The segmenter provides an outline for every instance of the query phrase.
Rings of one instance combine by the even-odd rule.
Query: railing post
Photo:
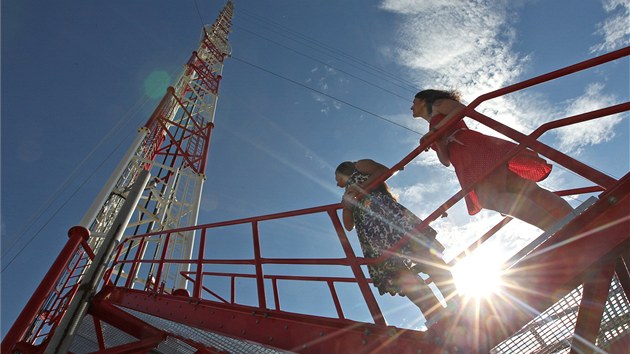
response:
[[[368,284],[364,274],[358,262],[350,244],[346,236],[336,211],[339,208],[332,209],[331,207],[327,212],[332,221],[351,268],[359,286],[360,290],[363,295],[369,310],[374,320],[375,324],[385,326],[387,325],[376,300]]]
[[[253,240],[254,246],[255,266],[258,297],[259,307],[263,309],[267,307],[266,304],[265,294],[264,279],[262,265],[261,255],[259,234],[258,229],[258,222],[254,221],[252,224]]]
[[[104,241],[97,254],[82,280],[78,290],[68,307],[60,323],[52,335],[44,353],[67,353],[80,323],[86,313],[91,300],[106,269],[105,268],[119,243],[134,211],[150,178],[150,173],[146,170],[142,170],[135,182]]]
[[[65,270],[67,264],[76,253],[80,245],[87,240],[90,234],[89,230],[81,226],[76,226],[69,229],[68,234],[69,239],[64,247],[52,265],[16,320],[14,324],[7,333],[2,342],[1,348],[1,352],[6,353],[11,353],[15,344],[24,339],[28,329],[34,321],[38,313],[42,307],[48,296],[52,291]]]
[[[146,242],[144,236],[138,240],[138,244],[135,256],[132,264],[128,274],[129,274],[127,279],[125,283],[125,287],[131,289],[133,288],[133,284],[138,275],[139,267]],[[129,242],[129,249],[131,249],[133,245],[133,242]],[[147,283],[149,280],[147,277]]]
[[[193,285],[193,298],[197,299],[201,299],[202,295],[203,277],[203,260],[205,255],[205,251],[206,237],[207,230],[205,227],[201,232],[198,254],[196,274],[195,281]]]
[[[163,287],[165,285],[165,281],[162,280],[162,275],[169,245],[171,236],[171,232],[167,233],[164,241],[162,244],[162,250],[161,255],[158,261],[158,266],[157,270],[155,284],[156,282],[156,292],[160,292],[158,288],[158,284],[162,284]],[[168,273],[166,277],[167,279],[168,277]]]

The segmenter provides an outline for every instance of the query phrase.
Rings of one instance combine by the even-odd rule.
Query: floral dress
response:
[[[379,187],[365,196],[353,207],[352,212],[357,233],[363,253],[366,258],[378,258],[417,225],[423,221],[396,201],[384,187]],[[418,233],[403,246],[396,251],[395,255],[378,264],[368,265],[370,277],[381,295],[388,293],[392,295],[398,294],[403,295],[396,280],[400,271],[410,271],[415,274],[422,272],[429,274],[417,260],[430,258],[431,263],[441,259],[444,247],[435,239],[437,232],[428,226],[422,233]],[[361,184],[370,176],[355,170],[349,178],[346,187],[346,191],[353,183]]]

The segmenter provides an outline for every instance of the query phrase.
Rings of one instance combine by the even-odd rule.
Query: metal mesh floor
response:
[[[580,286],[568,294],[562,299],[526,325],[511,337],[507,339],[492,349],[491,353],[569,353],[577,318],[577,314],[582,295],[582,287]],[[630,304],[622,289],[616,275],[612,281],[601,324],[596,344],[598,348],[605,348],[611,343],[630,331]]]
[[[99,350],[95,329],[94,318],[90,315],[86,315],[81,322],[77,330],[69,350],[74,353],[91,353]],[[104,322],[101,322],[104,342],[106,347],[111,347],[133,342],[137,341],[138,339]]]
[[[212,332],[204,331],[200,329],[188,326],[158,317],[125,308],[120,308],[125,311],[154,326],[169,333],[194,340],[196,342],[230,353],[261,353],[265,354],[288,353],[260,345],[256,343],[246,341],[225,336]],[[186,353],[182,351],[168,351],[160,346],[154,353]],[[189,352],[193,354],[196,350]]]
[[[155,327],[172,334],[155,349],[150,353],[163,354],[196,354],[197,349],[183,341],[174,336],[190,339],[205,346],[214,348],[226,353],[261,353],[266,354],[289,353],[254,343],[229,337],[188,326],[150,315],[120,307],[123,310]],[[99,350],[94,324],[93,316],[86,315],[79,327],[70,349],[74,353],[78,354],[95,352]],[[139,340],[118,329],[101,321],[104,340],[106,348],[138,341]]]

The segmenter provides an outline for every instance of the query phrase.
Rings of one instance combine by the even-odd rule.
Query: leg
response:
[[[551,216],[547,218],[549,225],[547,228],[555,223],[573,211],[573,208],[561,197],[541,187],[533,181],[527,180],[520,177],[515,174],[510,172],[508,173],[506,182],[508,191],[525,197],[535,203],[540,208],[544,210]]]
[[[506,215],[512,216],[535,226],[543,230],[547,229],[557,220],[554,216],[549,214],[546,210],[536,203],[525,196],[509,192],[496,190],[493,186],[484,186],[481,182],[475,190],[477,194],[480,203],[484,208],[496,211]]]
[[[411,300],[422,312],[425,318],[428,319],[442,309],[442,306],[431,289],[427,285],[419,276],[408,271],[401,271],[398,276],[397,280],[403,294]]]
[[[561,219],[568,214],[573,211],[573,208],[561,197],[541,187],[534,182],[520,178],[514,174],[508,174],[508,189],[515,193],[521,194],[533,201],[557,219]]]
[[[431,237],[420,235],[422,236],[413,237],[409,242],[414,262],[422,265],[422,271],[432,277],[430,278],[435,281],[436,285],[444,285],[453,284],[453,277],[449,267],[441,256],[441,252],[444,250],[444,246],[437,240]],[[435,250],[439,250],[439,253],[435,254]]]
[[[448,299],[450,293],[454,292],[454,283],[450,269],[450,267],[441,257],[430,251],[430,249],[416,242],[412,242],[411,245],[414,256],[413,261],[421,265],[421,271],[429,275],[431,280],[434,282],[444,297]],[[438,240],[431,240],[435,243],[439,244]]]
[[[536,226],[543,230],[547,229],[573,210],[569,204],[560,197],[551,192],[540,187],[534,182],[524,179],[511,172],[506,170],[498,170],[476,186],[475,188],[480,204],[485,208],[509,215]]]

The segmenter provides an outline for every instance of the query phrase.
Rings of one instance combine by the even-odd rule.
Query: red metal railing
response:
[[[106,275],[106,279],[115,285],[120,277],[113,276],[119,272],[134,274],[141,265],[155,265],[155,276],[151,290],[161,292],[173,284],[164,279],[163,270],[167,264],[186,264],[196,267],[194,271],[184,272],[180,275],[192,282],[192,298],[202,299],[204,292],[221,302],[234,303],[235,291],[234,282],[236,278],[251,278],[256,280],[258,308],[267,308],[267,299],[265,295],[265,278],[271,281],[276,309],[280,309],[277,280],[323,281],[328,285],[334,303],[340,319],[345,317],[334,285],[339,282],[357,283],[375,323],[385,325],[382,314],[360,266],[370,261],[355,255],[340,222],[337,211],[340,207],[337,203],[318,207],[256,217],[203,225],[162,232],[151,233],[135,236],[126,240],[119,246],[114,265]],[[342,258],[316,259],[292,258],[267,258],[262,256],[260,249],[260,241],[259,224],[269,221],[314,214],[326,214],[335,228],[346,257]],[[246,259],[211,259],[206,257],[209,230],[247,224],[251,226],[254,257]],[[350,267],[354,277],[292,276],[265,274],[262,267],[267,264],[298,265],[326,265]],[[171,235],[194,230],[199,232],[197,259],[188,260],[180,259],[166,259]],[[224,299],[199,280],[210,275],[231,278],[231,297],[230,301]],[[255,273],[215,272],[203,271],[203,266],[211,264],[236,265],[249,265],[255,268]],[[140,259],[146,244],[157,241],[164,246],[161,250],[161,256],[155,259]],[[128,278],[123,286],[130,287],[134,280]]]
[[[510,138],[520,144],[501,160],[496,162],[493,167],[477,179],[467,188],[462,189],[439,207],[420,224],[415,229],[422,230],[435,220],[472,190],[476,184],[491,174],[494,169],[503,164],[520,152],[528,148],[554,161],[558,164],[595,183],[596,186],[583,187],[584,194],[590,190],[594,190],[601,186],[603,191],[610,188],[618,181],[536,140],[546,132],[562,127],[630,110],[630,101],[625,103],[569,117],[544,124],[529,135],[525,135],[474,110],[478,106],[485,101],[571,74],[583,70],[625,57],[630,55],[630,46],[541,76],[488,93],[477,98],[449,122],[443,126],[398,163],[391,168],[389,172],[371,184],[368,189],[376,187],[388,179],[393,173],[403,170],[406,165],[427,149],[445,132],[465,117],[469,117]],[[389,250],[394,252],[407,242],[409,237],[405,237]],[[389,251],[376,261],[384,260]],[[576,194],[581,190],[575,190]]]
[[[162,278],[162,270],[166,264],[188,264],[197,270],[180,274],[193,283],[192,297],[199,300],[207,293],[222,302],[234,303],[234,281],[238,278],[251,278],[256,280],[258,308],[266,308],[268,303],[265,293],[265,279],[270,281],[276,309],[280,309],[277,280],[321,281],[327,283],[339,318],[345,317],[334,285],[339,282],[355,282],[361,291],[374,322],[378,324],[384,324],[381,312],[360,266],[383,261],[395,253],[408,240],[408,236],[399,242],[377,259],[366,259],[355,256],[337,215],[340,205],[335,204],[320,207],[179,229],[166,232],[141,235],[129,239],[121,245],[120,251],[135,248],[139,251],[143,247],[135,246],[145,244],[148,240],[158,238],[168,239],[172,234],[195,230],[200,232],[197,258],[193,260],[166,259],[167,249],[162,249],[162,256],[155,259],[139,259],[137,255],[123,259],[117,256],[114,264],[120,268],[127,266],[136,269],[141,263],[157,265],[154,292],[169,288],[169,282]],[[587,187],[555,192],[560,195],[571,195],[604,191],[616,184],[616,180],[538,141],[543,134],[557,128],[579,123],[630,110],[630,106],[628,102],[546,123],[528,135],[523,134],[473,110],[480,104],[487,100],[551,80],[627,56],[630,52],[630,47],[596,58],[489,93],[478,98],[456,117],[390,169],[380,180],[374,182],[371,187],[375,187],[389,178],[395,172],[401,170],[436,140],[440,134],[465,116],[469,117],[501,133],[517,142],[517,146],[501,161],[496,161],[495,168],[526,148],[531,149],[595,183],[596,185]],[[266,258],[260,253],[260,245],[259,224],[269,220],[282,219],[303,215],[326,212],[335,228],[336,233],[347,257],[334,259],[314,258],[310,259]],[[238,224],[250,224],[252,231],[252,242],[254,246],[254,258],[234,260],[210,259],[205,258],[208,231],[214,229]],[[285,276],[263,273],[263,266],[268,264],[299,265],[338,265],[350,267],[355,278],[307,276]],[[229,301],[215,294],[211,287],[202,281],[204,277],[209,275],[230,277],[232,295]],[[465,196],[473,187],[459,191],[427,217],[416,229],[422,230]],[[203,266],[209,264],[245,264],[255,267],[254,273],[208,272],[203,271]],[[465,250],[463,254],[467,253],[489,238],[508,222],[510,218],[506,218],[478,239],[472,246]],[[134,280],[128,279],[125,286],[129,286]],[[477,182],[486,177],[482,176]]]
[[[22,346],[33,347],[44,342],[57,326],[81,281],[80,275],[94,257],[93,253],[87,242],[89,231],[82,227],[72,227],[68,233],[69,239],[57,258],[29,300],[2,342],[2,352],[9,354],[17,343],[22,342]]]
[[[385,320],[360,266],[385,260],[407,241],[407,236],[377,260],[369,260],[355,255],[338,216],[339,204],[331,204],[312,208],[209,224],[135,236],[126,240],[119,246],[112,266],[105,275],[105,283],[131,288],[142,281],[148,292],[172,292],[172,282],[163,271],[166,266],[172,264],[188,264],[192,270],[175,275],[185,277],[191,284],[193,299],[203,300],[207,295],[220,302],[235,303],[235,280],[242,278],[255,278],[258,308],[268,308],[265,281],[270,281],[276,310],[281,310],[278,281],[312,281],[323,282],[328,286],[338,318],[346,318],[337,292],[336,283],[356,283],[364,299],[375,324],[385,325]],[[529,148],[596,184],[581,188],[557,192],[562,195],[607,191],[616,184],[616,180],[538,141],[543,134],[554,129],[630,110],[628,102],[544,124],[529,135],[522,134],[474,110],[482,102],[630,55],[630,48],[623,49],[480,96],[455,118],[422,143],[370,187],[375,187],[389,178],[394,173],[401,170],[436,140],[440,134],[465,116],[473,119],[507,136],[520,144],[502,161],[497,161],[496,167],[524,149]],[[19,342],[34,345],[41,343],[54,328],[80,279],[71,275],[84,266],[93,255],[81,237],[73,235],[16,322],[2,342],[2,350],[7,352]],[[261,253],[260,239],[266,236],[259,233],[259,225],[269,221],[316,214],[325,214],[332,223],[345,255],[339,258],[267,258]],[[209,231],[236,225],[250,225],[254,257],[233,260],[207,258]],[[292,265],[325,265],[350,267],[353,277],[317,276],[293,276],[265,273],[264,266],[273,264]],[[171,235],[190,231],[199,231],[196,243],[197,255],[196,259],[171,259],[167,257]],[[439,217],[468,193],[472,187],[458,192],[429,215],[416,229],[421,230]],[[230,279],[230,301],[216,294],[210,284],[204,282],[204,278],[222,276]],[[204,270],[204,266],[213,264],[232,265],[248,265],[254,268],[253,273],[233,272],[212,272]],[[146,247],[156,240],[164,241],[157,257],[145,254]],[[489,238],[510,219],[505,219],[482,236],[475,244],[480,244]],[[144,275],[143,281],[128,276],[134,276],[147,265],[156,271]]]

